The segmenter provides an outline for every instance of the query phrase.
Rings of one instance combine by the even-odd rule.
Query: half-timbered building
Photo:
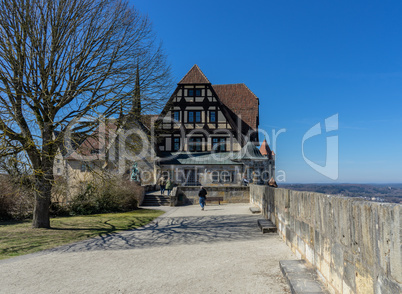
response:
[[[261,154],[256,145],[258,146],[259,98],[244,84],[213,85],[196,64],[190,70],[179,82],[176,89],[170,98],[159,117],[157,151],[159,156],[158,165],[159,171],[172,178],[174,181],[188,185],[233,185],[240,184],[244,175],[248,178],[253,178],[252,174],[259,174],[258,182],[272,177],[274,172],[274,159]]]

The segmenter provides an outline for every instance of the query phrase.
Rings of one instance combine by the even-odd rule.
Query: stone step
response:
[[[153,194],[146,194],[142,204],[140,205],[143,206],[169,206],[170,204],[170,199],[167,195]]]
[[[289,285],[291,289],[291,294],[305,294],[309,293],[322,294],[329,294],[329,292],[325,286],[319,278],[315,269],[307,264],[304,260],[283,260],[279,262],[280,268]]]
[[[261,213],[261,209],[258,207],[250,207],[249,209],[253,214],[257,214]]]
[[[259,219],[257,222],[263,234],[264,233],[275,233],[277,232],[277,228],[276,227],[272,222],[272,221],[264,219]]]

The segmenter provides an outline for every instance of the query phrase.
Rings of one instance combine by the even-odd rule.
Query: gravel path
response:
[[[205,211],[201,211],[198,205],[174,208],[163,207],[167,212],[146,227],[100,238],[96,238],[64,246],[48,251],[0,261],[0,293],[193,293],[291,293],[279,269],[279,260],[297,259],[277,234],[261,234],[255,221],[262,216],[253,215],[248,211],[249,205],[231,205],[207,206]]]

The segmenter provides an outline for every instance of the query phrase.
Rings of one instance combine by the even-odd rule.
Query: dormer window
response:
[[[91,154],[99,154],[100,152],[100,150],[98,149],[92,149],[91,152]]]

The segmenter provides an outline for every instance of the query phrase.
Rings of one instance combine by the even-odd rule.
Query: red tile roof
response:
[[[96,150],[95,152],[99,150],[103,149],[109,144],[110,138],[117,129],[116,123],[110,122],[100,128],[95,129],[93,133],[86,138],[77,149],[76,149],[70,154],[65,158],[71,160],[76,160],[81,158],[81,156],[89,156],[98,157],[98,153],[93,153],[92,154],[92,150]],[[106,141],[102,142],[103,138]]]
[[[272,159],[273,154],[274,156],[273,150],[272,152],[266,140],[265,138],[262,144],[261,143],[260,150],[259,148],[261,154],[268,157],[270,159]]]
[[[259,122],[258,123],[259,109],[259,101],[257,97],[245,84],[242,83],[239,84],[212,85],[221,102],[231,110],[235,114],[241,117],[241,120],[254,130],[257,130]],[[235,123],[237,120],[235,117]]]
[[[197,65],[194,65],[189,71],[180,81],[178,84],[210,84],[210,82],[203,73]]]

